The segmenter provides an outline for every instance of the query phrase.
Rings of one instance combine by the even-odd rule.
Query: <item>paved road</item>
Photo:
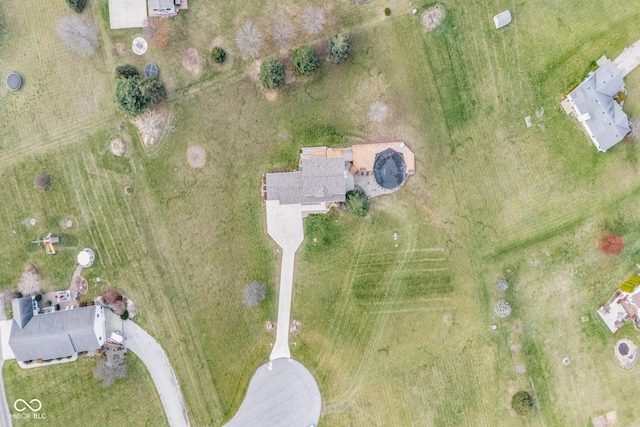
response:
[[[295,253],[304,239],[302,212],[301,205],[280,205],[278,201],[266,201],[267,215],[267,232],[282,249],[282,259],[279,291],[278,314],[276,329],[276,340],[270,356],[271,360],[290,357],[289,338],[290,313],[292,296]]]
[[[308,427],[312,425],[317,425],[320,415],[321,407],[321,398],[317,383],[309,371],[301,364],[293,359],[285,358],[280,358],[271,361],[259,368],[252,378],[248,388],[247,394],[236,415],[225,427]]]
[[[173,427],[186,427],[190,425],[181,391],[174,371],[163,349],[152,336],[131,320],[122,321],[109,310],[105,310],[107,319],[107,332],[110,336],[112,330],[121,330],[125,336],[124,346],[134,352],[146,366],[156,387],[165,411],[169,425]]]
[[[2,371],[4,360],[0,349],[0,426],[7,427],[12,427],[12,420],[10,414],[10,409],[7,401],[3,382]]]

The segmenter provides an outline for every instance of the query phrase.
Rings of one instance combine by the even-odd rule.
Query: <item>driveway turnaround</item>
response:
[[[166,414],[168,422],[171,427],[186,427],[190,425],[181,391],[174,371],[163,349],[152,336],[131,320],[122,321],[114,314],[110,310],[106,310],[108,334],[115,330],[121,330],[124,334],[124,343],[125,347],[135,353],[146,366],[155,385]]]
[[[292,296],[295,253],[304,239],[302,212],[302,208],[300,204],[282,205],[277,201],[266,201],[267,217],[267,232],[282,249],[282,260],[279,291],[278,314],[276,329],[276,340],[270,356],[271,360],[290,357],[290,352],[288,340],[289,336],[290,312]]]
[[[623,78],[628,74],[640,64],[640,39],[630,46],[625,48],[623,52],[619,56],[613,60],[613,63],[621,70]]]
[[[319,420],[321,408],[321,398],[317,383],[309,371],[301,364],[293,359],[285,358],[279,358],[262,365],[256,372],[250,382],[246,396],[234,418],[224,427],[308,427],[316,424]]]

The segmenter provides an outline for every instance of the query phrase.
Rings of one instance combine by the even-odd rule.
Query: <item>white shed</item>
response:
[[[506,10],[497,15],[493,18],[496,29],[501,28],[511,23],[512,19],[510,11]]]

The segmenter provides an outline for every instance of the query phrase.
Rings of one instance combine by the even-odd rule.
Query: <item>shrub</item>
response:
[[[329,40],[328,47],[328,53],[330,57],[332,62],[337,63],[344,61],[347,57],[351,47],[349,38],[345,35],[337,33],[332,36]]]
[[[42,294],[38,294],[35,296],[35,300],[38,302],[40,302],[42,299]]]
[[[66,0],[67,5],[76,13],[80,13],[85,9],[86,5],[86,0]]]
[[[116,75],[117,77],[128,78],[136,76],[139,76],[139,73],[136,67],[132,65],[128,64],[124,64],[116,67]]]
[[[147,99],[148,105],[152,105],[157,103],[166,99],[166,92],[164,84],[159,80],[155,78],[149,78],[140,82],[139,87],[140,92],[143,97]]]
[[[53,303],[49,300],[47,300],[45,304],[47,307],[51,306],[52,304]]]
[[[147,109],[149,105],[149,101],[140,91],[140,76],[134,76],[129,78],[119,78],[117,82],[115,100],[122,110],[131,115],[139,115]]]
[[[309,76],[317,69],[320,64],[320,61],[318,55],[314,49],[307,45],[303,45],[295,50],[292,57],[292,61],[296,74],[302,76]]]
[[[349,191],[346,195],[346,209],[351,213],[357,216],[362,217],[366,216],[368,212],[370,206],[370,202],[368,197],[363,191],[359,190],[355,190],[353,191]]]
[[[270,58],[263,62],[260,68],[259,77],[260,81],[267,89],[271,89],[273,90],[277,89],[283,85],[285,81],[285,73],[284,68],[280,62]]]
[[[533,399],[529,393],[525,391],[518,391],[512,398],[511,405],[514,410],[517,414],[522,416],[526,416],[532,413],[533,409]]]
[[[127,320],[129,318],[129,314],[128,310],[125,309],[121,315],[120,316],[122,320]]]
[[[226,57],[226,53],[222,48],[218,47],[214,47],[212,50],[211,55],[212,59],[217,63],[222,63],[224,62]]]
[[[389,9],[388,7],[384,9],[384,12],[385,16],[390,16],[391,12],[390,7]]]
[[[508,301],[504,299],[499,299],[494,306],[494,311],[497,316],[501,318],[505,318],[509,316],[512,312],[512,308]]]

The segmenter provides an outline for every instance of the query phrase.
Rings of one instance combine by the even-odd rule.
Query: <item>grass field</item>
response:
[[[324,62],[314,79],[289,83],[271,103],[250,76],[255,60],[243,59],[234,44],[236,31],[250,19],[264,35],[260,58],[289,56],[269,38],[275,18],[299,16],[307,3],[192,1],[189,10],[168,21],[169,45],[135,58],[128,45],[140,30],[108,31],[106,0],[91,1],[87,14],[99,25],[101,46],[94,58],[78,58],[67,52],[56,34],[56,23],[68,12],[63,2],[5,1],[0,6],[5,31],[0,50],[0,71],[20,71],[26,85],[16,94],[0,89],[0,185],[1,284],[15,286],[26,263],[36,263],[49,291],[68,286],[78,249],[92,247],[98,261],[83,273],[90,283],[89,298],[114,288],[131,297],[139,306],[138,322],[164,346],[180,381],[192,426],[219,426],[236,412],[254,369],[267,360],[274,337],[265,330],[265,322],[276,318],[278,252],[264,231],[264,208],[259,197],[262,173],[296,167],[301,145],[344,146],[363,141],[400,138],[416,152],[417,172],[398,194],[373,200],[370,216],[359,220],[340,212],[305,220],[307,238],[297,258],[292,318],[302,321],[301,333],[292,337],[292,355],[310,369],[319,382],[323,400],[322,426],[398,425],[535,426],[585,426],[593,417],[616,409],[621,426],[640,422],[632,394],[640,385],[636,372],[623,372],[613,356],[613,344],[623,335],[637,342],[640,334],[629,325],[613,336],[595,316],[595,310],[634,269],[640,247],[640,215],[638,211],[640,151],[636,143],[626,140],[605,154],[598,153],[575,122],[559,109],[563,93],[584,77],[592,62],[604,54],[612,58],[640,37],[634,26],[640,16],[638,0],[610,3],[561,0],[512,4],[452,1],[444,4],[448,14],[440,29],[427,33],[410,9],[426,10],[432,3],[374,2],[359,7],[345,0],[322,4],[327,20],[323,33],[309,37],[296,25],[296,43],[322,44],[335,30],[349,33],[354,47],[349,60],[337,66]],[[89,409],[111,424],[160,425],[165,422],[151,380],[138,359],[130,357],[128,378],[105,390],[92,376],[93,360],[24,372],[8,361],[3,372],[9,403],[28,392],[41,399],[49,418],[42,425],[86,425]],[[143,150],[132,126],[113,104],[114,66],[130,62],[141,68],[150,59],[158,64],[167,87],[175,128],[156,150]],[[55,258],[28,242],[57,229],[61,218],[74,220]],[[268,283],[269,297],[258,309],[245,309],[241,302],[242,286],[253,279]],[[505,295],[515,308],[510,318],[494,319],[495,281],[506,274],[512,286]],[[538,406],[533,416],[521,419],[510,409],[510,396],[520,388],[532,392]],[[598,252],[597,239],[609,230],[622,236],[627,247],[620,255],[607,257]],[[631,119],[640,119],[640,70],[627,77]],[[207,150],[207,166],[190,170],[185,159],[186,147],[198,144]],[[190,46],[198,50],[203,72],[195,77],[181,66],[183,52]],[[391,117],[380,125],[366,121],[370,104],[378,99],[389,105]],[[214,43],[227,48],[229,64],[216,67],[207,55]],[[117,159],[107,151],[108,142],[117,136],[129,142],[126,156]],[[491,17],[509,6],[515,22],[496,32]],[[44,192],[33,189],[33,176],[43,169],[52,175],[52,186]],[[29,229],[20,223],[31,216],[39,222]],[[125,43],[126,53],[117,54],[116,43]],[[533,128],[524,127],[527,114],[533,117]],[[133,186],[133,196],[123,195],[125,185]]]

